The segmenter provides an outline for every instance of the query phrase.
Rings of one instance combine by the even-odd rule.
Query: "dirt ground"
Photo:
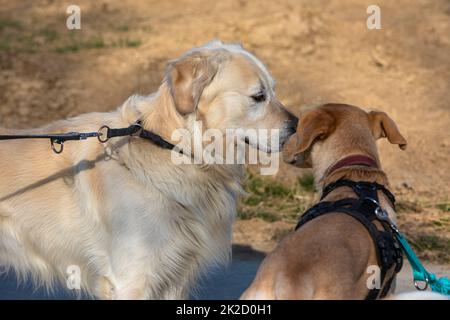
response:
[[[41,125],[53,120],[86,112],[112,110],[132,94],[153,92],[161,81],[166,61],[179,55],[188,49],[218,38],[228,42],[240,42],[265,62],[277,80],[277,95],[296,114],[303,107],[328,102],[342,102],[386,111],[394,118],[409,142],[408,149],[404,152],[384,141],[379,142],[382,162],[403,209],[399,219],[400,227],[416,241],[416,247],[426,259],[450,260],[450,134],[450,0],[419,0],[375,1],[381,9],[382,30],[368,30],[366,26],[367,8],[373,1],[357,0],[317,1],[297,0],[257,1],[235,0],[231,1],[185,0],[159,1],[128,0],[116,1],[76,1],[81,9],[81,30],[67,30],[66,25],[66,8],[74,1],[30,0],[0,0],[0,125],[6,127],[27,128]],[[271,223],[258,219],[237,221],[235,236],[237,242],[251,244],[267,251],[273,247],[280,235],[293,225],[282,221]],[[291,167],[283,166],[276,178],[288,184],[305,172]]]

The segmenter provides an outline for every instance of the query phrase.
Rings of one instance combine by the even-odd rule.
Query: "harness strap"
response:
[[[359,206],[360,202],[358,199],[353,199],[349,198],[347,199],[343,199],[336,202],[321,202],[319,206],[315,206],[306,212],[295,228],[296,230],[308,222],[322,215],[338,212],[346,214],[352,217],[361,223],[368,231],[375,244],[377,261],[382,262],[382,255],[377,242],[379,231],[369,218],[352,208]],[[376,289],[376,288],[369,291],[366,299],[375,299],[379,294],[380,289]],[[381,269],[381,283],[383,283],[386,274],[386,270],[383,266]],[[351,208],[343,207],[350,204]]]
[[[394,204],[396,198],[383,186],[375,183],[363,182],[356,182],[343,179],[329,185],[324,189],[322,199],[334,189],[341,186],[346,186],[352,188],[359,198],[349,198],[343,199],[333,202],[328,201],[320,202],[306,211],[296,226],[296,230],[308,222],[321,215],[336,212],[343,213],[349,215],[360,222],[368,231],[375,245],[377,258],[381,271],[381,283],[385,282],[383,290],[375,288],[370,290],[366,299],[376,299],[378,296],[383,297],[388,293],[394,278],[393,276],[386,280],[386,273],[395,265],[394,274],[400,271],[403,263],[402,255],[400,246],[396,239],[392,233],[390,221],[386,214],[379,206],[378,201],[377,190],[381,189]],[[378,221],[382,226],[384,230],[379,230],[373,221]]]
[[[376,192],[377,190],[381,190],[387,197],[390,201],[395,210],[395,204],[396,200],[394,195],[383,185],[379,184],[375,182],[369,182],[361,181],[357,183],[353,181],[345,179],[340,179],[328,185],[324,188],[322,193],[321,200],[325,198],[330,192],[337,188],[342,186],[349,187],[360,197],[364,195],[370,194],[375,198],[373,199],[378,199]]]

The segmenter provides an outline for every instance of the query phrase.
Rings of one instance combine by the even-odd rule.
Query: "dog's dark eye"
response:
[[[259,93],[251,96],[251,97],[254,101],[258,103],[261,102],[265,101],[266,97],[265,93],[261,92]]]

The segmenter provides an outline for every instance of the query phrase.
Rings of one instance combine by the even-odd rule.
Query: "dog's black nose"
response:
[[[290,136],[296,132],[299,119],[294,115],[292,113],[288,112],[289,114],[288,119],[288,123],[287,128]]]

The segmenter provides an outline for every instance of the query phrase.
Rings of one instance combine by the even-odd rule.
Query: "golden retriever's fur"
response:
[[[66,281],[68,266],[75,265],[81,269],[82,288],[94,296],[105,299],[186,298],[195,279],[208,265],[225,263],[229,257],[232,223],[235,216],[237,197],[240,191],[242,165],[173,165],[170,152],[138,137],[113,138],[103,145],[94,139],[80,142],[67,142],[63,153],[59,156],[50,151],[48,141],[36,140],[2,141],[0,147],[0,264],[4,268],[12,268],[21,276],[30,275],[35,282],[50,287],[55,279]],[[295,119],[275,98],[272,78],[260,61],[237,45],[225,45],[218,40],[191,51],[169,63],[165,79],[157,92],[150,96],[133,96],[114,112],[86,114],[26,132],[37,133],[80,131],[95,131],[104,124],[114,128],[127,127],[138,119],[142,120],[144,128],[156,132],[169,141],[174,130],[181,128],[191,130],[194,120],[201,120],[204,128],[264,128],[281,130],[281,145],[295,130]],[[254,103],[251,96],[262,87],[267,97],[263,102]],[[260,148],[275,152],[282,147],[268,142]],[[21,131],[0,130],[1,134]]]

